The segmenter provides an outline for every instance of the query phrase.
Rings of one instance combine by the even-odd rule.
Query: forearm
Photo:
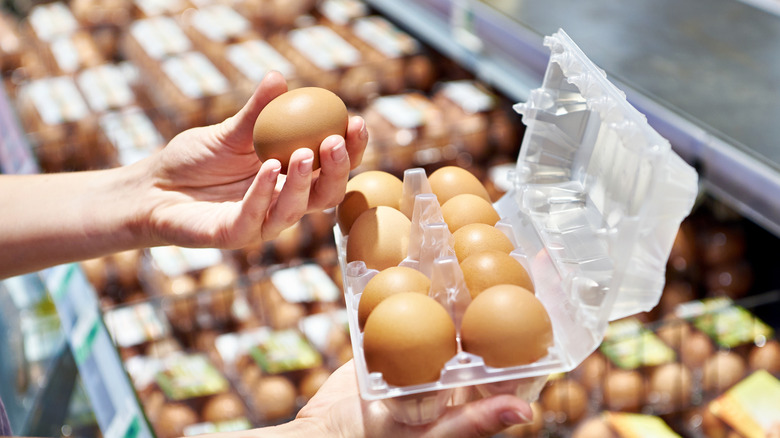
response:
[[[131,167],[85,172],[31,175],[0,175],[0,279],[41,269],[50,266],[95,257],[122,250],[150,246],[141,230],[139,202],[144,198],[138,195],[145,183],[141,167]]]

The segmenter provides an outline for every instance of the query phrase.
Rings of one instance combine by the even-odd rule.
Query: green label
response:
[[[90,356],[96,338],[99,332],[99,321],[96,310],[83,313],[71,332],[71,344],[73,351],[75,363],[80,366]]]
[[[312,368],[321,364],[322,360],[321,355],[296,331],[291,329],[273,332],[266,341],[252,348],[250,353],[258,365],[266,372],[271,374]]]
[[[638,320],[628,319],[615,322],[610,325],[600,348],[606,357],[614,364],[623,369],[634,369],[646,366],[653,366],[675,361],[676,353],[668,346],[653,332],[642,325]]]
[[[156,379],[157,383],[169,399],[176,401],[225,392],[229,389],[229,383],[225,378],[204,355],[197,354],[195,355],[186,355],[174,357],[165,363],[163,371],[157,372]]]
[[[243,431],[251,429],[252,425],[247,419],[242,417],[242,418],[214,423],[199,423],[186,427],[183,432],[184,436],[192,436],[210,433]]]
[[[753,343],[758,340],[770,338],[773,334],[773,329],[758,318],[745,308],[735,305],[731,305],[697,317],[692,321],[695,327],[708,335],[718,344],[723,347],[730,348],[749,343]]]
[[[69,264],[64,267],[65,271],[62,278],[54,288],[52,288],[50,292],[53,300],[58,301],[63,298],[67,291],[76,270],[76,264]]]

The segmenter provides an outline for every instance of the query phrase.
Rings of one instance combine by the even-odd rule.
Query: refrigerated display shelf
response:
[[[366,0],[374,7],[438,50],[470,69],[476,77],[519,101],[524,101],[529,91],[542,80],[547,53],[542,44],[543,37],[561,28],[569,35],[627,96],[628,100],[647,117],[651,126],[668,139],[680,155],[698,168],[705,190],[774,234],[780,236],[780,148],[776,148],[776,139],[780,137],[780,124],[771,122],[780,116],[777,80],[780,75],[780,58],[773,55],[780,43],[780,16],[743,2],[732,0],[643,0],[625,3],[602,0],[583,2],[568,0]]]

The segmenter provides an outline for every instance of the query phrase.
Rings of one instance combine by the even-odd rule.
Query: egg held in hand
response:
[[[291,154],[299,148],[310,148],[314,153],[313,169],[319,168],[319,146],[324,139],[331,135],[339,135],[345,138],[348,122],[348,113],[344,102],[334,93],[323,88],[313,87],[303,87],[281,94],[266,105],[257,117],[253,132],[253,143],[256,154],[263,161],[274,158],[282,163],[282,172],[286,174]]]
[[[366,321],[363,342],[366,364],[369,371],[382,373],[384,379],[389,385],[403,386],[423,384],[438,380],[443,367],[457,352],[457,343],[454,323],[443,306],[429,296],[413,292],[405,292],[390,296],[377,305]]]

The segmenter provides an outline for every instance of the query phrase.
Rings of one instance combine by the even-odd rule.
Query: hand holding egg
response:
[[[180,246],[238,248],[275,238],[282,231],[298,222],[304,214],[338,205],[344,195],[350,170],[360,163],[368,138],[364,121],[358,117],[349,118],[341,131],[290,152],[286,175],[280,178],[281,160],[273,158],[258,159],[253,147],[253,129],[262,109],[273,109],[269,102],[288,93],[285,79],[278,73],[272,72],[265,77],[247,103],[238,113],[219,124],[187,130],[175,137],[154,159],[140,162],[130,168],[144,193],[133,219],[147,239],[142,246],[176,245]],[[310,119],[301,122],[290,116],[276,119],[289,128],[310,123]],[[311,148],[318,148],[319,169],[313,169],[315,155]],[[315,111],[310,117],[324,117],[323,111]]]

